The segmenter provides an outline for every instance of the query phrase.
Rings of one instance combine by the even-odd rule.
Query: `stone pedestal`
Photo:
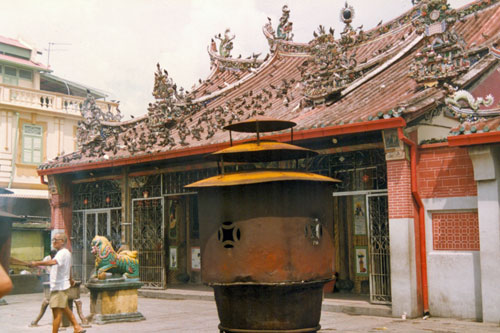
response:
[[[103,280],[91,279],[86,285],[91,294],[90,313],[91,321],[97,324],[104,324],[118,322],[128,322],[145,320],[145,318],[141,313],[137,311],[138,305],[138,290],[143,284],[137,280],[130,280],[121,278],[109,279]]]

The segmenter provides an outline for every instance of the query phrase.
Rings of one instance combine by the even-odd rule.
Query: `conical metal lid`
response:
[[[250,142],[236,145],[213,153],[207,156],[206,158],[212,160],[228,162],[263,162],[278,161],[298,159],[315,156],[319,153],[312,150],[289,144],[272,141],[262,140],[258,142]]]
[[[254,133],[270,132],[274,131],[278,131],[291,128],[297,125],[295,122],[282,120],[266,117],[260,116],[243,121],[233,124],[225,126],[224,129],[237,132]]]
[[[264,183],[269,182],[292,181],[317,182],[322,182],[331,183],[340,182],[340,180],[335,179],[325,176],[313,173],[287,170],[256,170],[252,171],[248,171],[214,176],[198,181],[185,186],[185,188],[199,188],[220,187],[242,185]]]

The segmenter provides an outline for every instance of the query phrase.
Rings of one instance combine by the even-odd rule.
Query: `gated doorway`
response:
[[[371,303],[391,304],[389,231],[387,211],[388,207],[387,194],[385,190],[334,192],[334,229],[336,253],[336,268],[340,286],[347,286],[351,292],[358,294],[369,294]]]
[[[145,288],[157,289],[164,288],[168,285],[191,283],[201,283],[200,267],[198,214],[197,211],[197,197],[191,193],[178,195],[168,195],[160,197],[132,199],[132,249],[138,251],[140,266],[140,279]]]
[[[161,196],[151,198],[140,198],[132,200],[132,249],[138,251],[140,280],[145,287],[154,289],[165,288],[167,282],[165,268],[165,261],[164,242],[165,228],[163,212],[164,200]]]
[[[119,246],[121,237],[121,226],[120,222],[121,214],[121,209],[95,209],[93,210],[73,211],[72,239],[73,275],[76,279],[87,281],[94,270],[95,264],[95,257],[91,252],[91,248],[90,244],[95,235],[106,236],[116,250]]]
[[[201,283],[200,249],[197,204],[197,196],[191,193],[186,194],[165,196],[165,205],[164,209],[165,225],[168,229],[165,237],[166,243],[167,267],[168,285],[191,283]]]
[[[370,274],[370,300],[372,303],[391,304],[390,264],[390,241],[389,232],[388,209],[388,198],[387,193],[379,193],[377,194],[367,194],[367,212],[369,231],[369,251],[371,267]]]

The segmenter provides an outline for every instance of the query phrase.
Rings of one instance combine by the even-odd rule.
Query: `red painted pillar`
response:
[[[66,246],[71,252],[72,217],[71,196],[70,187],[65,184],[69,183],[59,178],[52,180],[56,184],[53,186],[49,185],[51,212],[51,228],[53,231],[63,231],[67,234],[68,241]]]

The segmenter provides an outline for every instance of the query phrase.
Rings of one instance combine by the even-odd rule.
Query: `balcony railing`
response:
[[[4,104],[54,112],[62,113],[77,116],[81,116],[80,110],[81,112],[85,98],[38,90],[7,85],[0,84],[0,104]],[[112,113],[116,113],[118,105],[117,103],[102,101],[97,100],[96,103],[99,108],[104,112],[111,111]]]

